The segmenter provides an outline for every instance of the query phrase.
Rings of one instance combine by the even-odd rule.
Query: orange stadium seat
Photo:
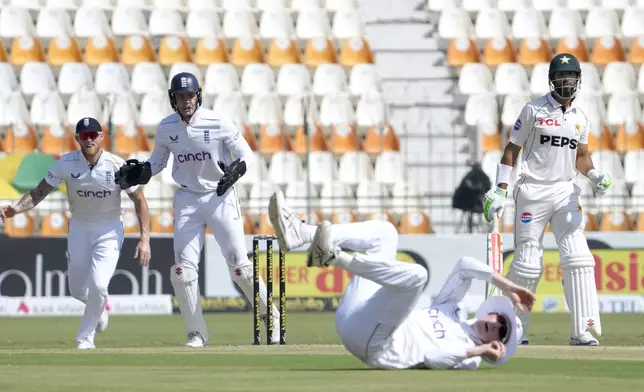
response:
[[[596,216],[593,214],[586,212],[585,215],[585,226],[584,231],[588,232],[597,231],[599,230],[599,222]]]
[[[104,135],[102,144],[103,148],[107,151],[112,151],[111,146],[112,148],[111,138],[111,134],[109,129],[106,124],[101,124],[103,132]],[[75,145],[75,149],[80,147],[74,138]]]
[[[195,64],[202,66],[207,66],[213,63],[225,63],[229,62],[229,52],[224,40],[214,37],[206,37],[199,40],[195,48],[194,59]]]
[[[272,224],[271,223],[267,212],[261,214],[259,222],[259,228],[256,234],[270,235],[274,235],[275,234],[275,230]]]
[[[58,212],[52,212],[42,217],[41,222],[40,234],[43,236],[65,236],[68,232],[69,226],[69,222],[68,218],[64,213]]]
[[[122,49],[122,61],[125,66],[133,66],[141,62],[156,62],[156,57],[155,50],[151,42],[148,37],[141,35],[133,35],[125,38]]]
[[[597,65],[606,65],[611,62],[621,62],[626,61],[626,55],[621,41],[615,37],[603,37],[595,40],[592,53],[592,62]]]
[[[269,45],[266,58],[266,62],[273,67],[281,67],[282,65],[289,64],[300,63],[300,52],[298,47],[296,41],[285,37],[272,40]]]
[[[516,62],[516,53],[511,41],[509,39],[502,37],[489,39],[485,47],[483,53],[483,62],[489,66],[496,66],[503,63]]]
[[[373,63],[374,61],[373,55],[370,47],[367,41],[362,37],[352,37],[354,38],[347,39],[343,41],[340,54],[340,63],[346,67],[351,67],[357,64]]]
[[[49,41],[48,54],[48,63],[53,66],[61,66],[66,63],[71,62],[82,62],[82,52],[79,44],[76,38],[67,36],[62,36],[60,37],[54,38]]]
[[[95,67],[103,63],[110,62],[118,62],[119,58],[115,43],[113,38],[104,36],[97,36],[89,39],[86,45],[85,52],[84,62],[91,66]]]
[[[164,234],[173,233],[174,229],[174,216],[172,211],[158,211],[151,214],[151,233],[159,233]]]
[[[579,37],[569,37],[567,38],[563,38],[559,40],[555,49],[555,55],[563,53],[568,53],[572,54],[581,62],[589,62],[589,54],[588,49],[586,45],[585,40]]]
[[[391,124],[384,127],[380,126],[372,126],[368,128],[364,145],[364,151],[371,154],[377,154],[383,151],[397,151],[400,149],[399,144],[399,140]]]
[[[452,67],[459,67],[469,63],[475,63],[480,62],[480,50],[474,40],[463,37],[461,38],[450,40],[447,50],[447,55],[448,65]]]
[[[615,145],[612,133],[611,132],[608,127],[604,125],[599,126],[590,128],[588,136],[588,148],[591,152],[595,151],[608,150],[615,150]]]
[[[632,231],[635,229],[633,221],[629,214],[624,211],[616,211],[612,212],[608,212],[603,215],[600,226],[600,231],[608,232],[609,231]]]
[[[481,137],[482,141],[481,145],[484,152],[501,150],[501,135],[497,128],[493,125],[479,124],[479,130]]]
[[[346,152],[360,150],[362,149],[362,142],[355,129],[351,124],[338,124],[333,127],[332,133],[329,141],[330,146],[330,150],[337,154],[341,154]]]
[[[0,152],[4,152],[6,151],[4,146],[4,142],[2,137],[0,137]]]
[[[37,37],[21,36],[23,37],[18,37],[13,40],[11,48],[11,63],[16,66],[21,66],[29,62],[41,62],[45,61],[44,53],[40,41]]]
[[[428,234],[434,232],[429,217],[425,212],[421,211],[411,211],[402,215],[399,228],[399,232],[402,234]]]
[[[58,124],[45,126],[42,130],[42,135],[40,139],[40,151],[46,154],[53,155],[60,155],[75,149],[75,142],[73,134],[69,128]]]
[[[615,138],[615,150],[619,152],[624,152],[634,150],[639,150],[644,149],[644,131],[641,123],[630,123],[628,124],[622,124],[618,127]]]
[[[372,213],[367,216],[367,220],[374,220],[385,221],[390,223],[396,227],[398,230],[398,224],[394,218],[393,214],[389,213],[391,212],[383,211],[385,212],[380,212]]]
[[[358,221],[356,214],[352,211],[348,210],[344,210],[342,211],[338,211],[333,213],[331,217],[331,221],[333,224],[337,224],[350,223]]]
[[[308,151],[327,151],[327,143],[322,128],[318,125],[309,129],[310,135],[308,136],[309,142]],[[292,143],[293,150],[299,154],[305,154],[307,151],[307,136],[305,133],[304,126],[300,124],[295,131]]]
[[[24,214],[15,215],[12,219],[8,219],[5,224],[4,233],[7,235],[15,237],[27,237],[32,236],[35,232],[35,220],[33,214],[29,213]]]
[[[552,50],[547,41],[543,38],[534,37],[521,40],[519,48],[518,62],[525,66],[533,66],[540,63],[550,63],[552,56]]]
[[[242,214],[243,214],[244,229],[244,233],[247,235],[256,234],[257,230],[257,226],[255,221],[254,220],[248,213],[244,211]]]
[[[252,150],[255,151],[257,150],[257,139],[252,131],[252,129],[249,125],[245,124],[239,126],[242,128],[243,135],[246,141],[249,145]]]
[[[158,57],[160,65],[168,66],[177,63],[192,62],[191,51],[187,41],[184,38],[176,36],[167,36],[162,39],[160,44]]]
[[[644,232],[644,213],[642,213],[640,212],[638,216],[637,222],[636,231],[640,232]]]
[[[277,152],[290,150],[290,144],[288,138],[281,125],[282,124],[265,124],[260,126],[259,137],[259,151],[264,154],[272,154]]]
[[[630,44],[629,53],[629,61],[634,64],[644,64],[644,38],[640,38],[636,39],[632,39]]]
[[[33,125],[21,123],[19,124],[13,124],[7,128],[4,141],[4,147],[6,152],[32,152],[38,147],[36,131]]]
[[[0,40],[0,62],[8,62],[8,58],[5,46],[3,42],[3,41]]]
[[[150,143],[146,134],[143,128],[132,124],[117,126],[114,138],[114,145],[112,151],[116,154],[122,156],[128,156],[136,152],[143,151],[150,151]]]
[[[310,40],[306,44],[304,57],[306,65],[313,67],[320,65],[320,64],[337,63],[337,51],[335,46],[330,39],[322,37],[318,37]]]
[[[135,234],[139,233],[139,226],[138,219],[134,210],[124,210],[123,212],[124,234]]]
[[[240,38],[235,40],[232,48],[230,62],[237,67],[243,67],[249,64],[260,63],[264,63],[264,53],[260,41],[251,37],[247,37],[245,38]]]
[[[323,220],[324,216],[321,211],[311,211],[308,215],[306,210],[303,210],[298,213],[299,218],[309,224],[313,225],[317,225]]]

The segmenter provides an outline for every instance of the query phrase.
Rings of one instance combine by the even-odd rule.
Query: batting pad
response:
[[[541,249],[533,244],[522,244],[517,247],[515,258],[511,264],[509,273],[507,275],[507,279],[533,292],[535,292],[543,272],[541,256]],[[520,318],[525,332],[528,328],[530,321],[531,312],[525,309],[524,313],[517,312],[517,316]]]
[[[171,281],[180,310],[184,320],[184,326],[187,334],[194,332],[198,332],[207,344],[209,336],[206,324],[203,316],[200,291],[198,281],[198,272],[188,265],[175,264],[171,268]]]
[[[586,331],[590,329],[594,330],[598,335],[601,335],[601,326],[594,271],[594,261],[591,255],[569,255],[561,260],[562,268],[564,272],[564,278],[563,283],[565,296],[571,315],[571,337],[577,337]]]
[[[229,267],[229,272],[234,283],[236,283],[241,289],[244,294],[251,304],[254,304],[253,285],[253,271],[251,263],[239,266]],[[267,313],[267,290],[264,281],[260,275],[260,315],[264,317]],[[279,321],[279,312],[275,305],[273,305],[273,318],[277,318]],[[276,331],[278,330],[280,325],[274,323]]]

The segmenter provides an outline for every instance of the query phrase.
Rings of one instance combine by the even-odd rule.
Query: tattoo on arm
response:
[[[138,190],[132,193],[128,194],[131,200],[134,202],[136,214],[139,222],[140,231],[140,235],[142,239],[149,239],[150,221],[150,216],[147,201],[145,197],[143,192],[143,188],[139,188]]]
[[[32,190],[24,195],[20,200],[14,207],[16,209],[16,213],[21,213],[30,210],[40,203],[43,200],[54,190],[54,187],[49,184],[44,180],[42,180],[37,187]]]

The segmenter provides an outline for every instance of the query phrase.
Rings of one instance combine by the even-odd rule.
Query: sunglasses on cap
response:
[[[86,141],[87,140],[94,140],[98,138],[99,136],[99,132],[95,131],[88,131],[86,132],[82,132],[78,134],[80,140]]]
[[[503,344],[507,344],[509,340],[510,336],[510,323],[506,316],[503,315],[499,313],[494,313],[497,317],[497,321],[500,325],[499,330],[499,335]]]

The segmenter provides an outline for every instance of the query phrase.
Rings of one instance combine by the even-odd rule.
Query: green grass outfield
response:
[[[503,367],[482,366],[478,371],[381,371],[368,369],[339,345],[331,313],[293,313],[288,316],[288,346],[251,346],[252,320],[250,314],[208,314],[207,320],[211,335],[211,345],[204,349],[183,349],[183,323],[180,316],[112,317],[108,330],[96,338],[97,350],[86,352],[75,351],[74,337],[79,318],[0,319],[0,391],[120,391],[379,391],[396,392],[419,391],[530,391],[549,392],[640,391],[644,383],[644,315],[604,315],[602,321],[604,332],[600,347],[567,347],[568,316],[564,314],[534,314],[530,346],[520,348],[516,358]]]

